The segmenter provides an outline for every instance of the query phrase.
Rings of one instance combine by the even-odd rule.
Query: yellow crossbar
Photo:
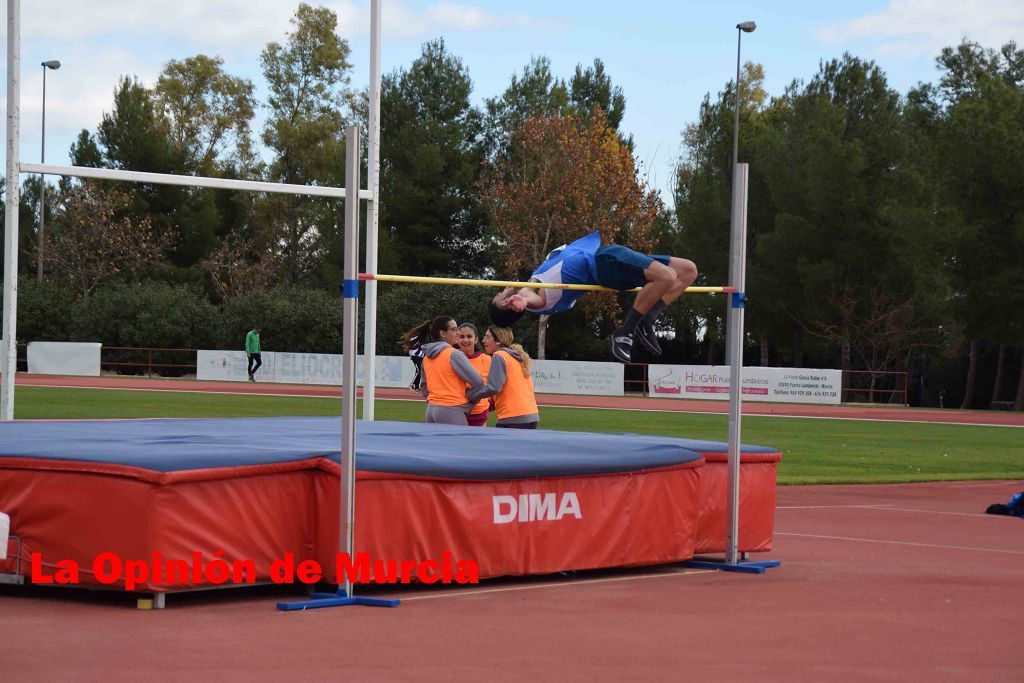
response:
[[[594,291],[618,291],[598,285],[571,284],[470,279],[374,274],[360,273],[358,277],[362,280],[372,280],[390,282],[425,283],[434,284],[448,284],[468,286],[497,287],[529,287],[534,288]],[[713,286],[692,286],[686,289],[686,293],[728,293],[737,291],[733,287]],[[638,288],[627,291],[640,291]]]

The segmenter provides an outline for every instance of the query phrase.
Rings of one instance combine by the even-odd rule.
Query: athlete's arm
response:
[[[468,384],[470,389],[478,389],[484,385],[482,378],[477,370],[468,359],[464,352],[456,348],[450,356],[450,363],[453,369],[460,378]]]
[[[529,309],[538,310],[544,308],[546,303],[545,289],[538,290],[528,287],[519,288],[509,287],[504,290],[495,297],[494,301],[499,307],[519,312]]]
[[[504,359],[499,355],[493,355],[491,367],[488,373],[488,377],[487,382],[480,387],[467,392],[467,396],[470,401],[475,403],[483,398],[488,398],[493,396],[500,392],[504,385],[506,380],[506,369]]]

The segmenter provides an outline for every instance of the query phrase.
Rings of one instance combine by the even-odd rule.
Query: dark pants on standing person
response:
[[[248,354],[248,373],[251,378],[255,373],[262,365],[261,355],[259,352],[254,354]]]
[[[503,424],[499,423],[495,425],[498,428],[525,429],[538,429],[538,422],[529,422],[527,423],[507,423]]]

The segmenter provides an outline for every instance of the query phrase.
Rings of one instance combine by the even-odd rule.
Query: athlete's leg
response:
[[[675,280],[669,288],[667,292],[661,297],[661,301],[667,305],[676,300],[696,279],[698,272],[695,264],[690,260],[677,257],[670,257],[668,267],[674,272]]]

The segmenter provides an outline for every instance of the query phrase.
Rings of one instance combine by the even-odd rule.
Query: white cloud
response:
[[[1024,3],[1008,0],[891,0],[885,8],[849,21],[825,26],[818,30],[818,38],[827,44],[840,45],[854,41],[865,41],[874,43],[879,54],[893,55],[910,58],[937,54],[942,47],[958,44],[964,36],[987,47],[997,48],[1007,41],[1024,36]]]
[[[448,26],[467,31],[495,28],[510,27],[520,27],[528,25],[531,21],[527,15],[500,15],[492,14],[476,6],[459,4],[445,0],[441,0],[425,10],[424,14],[430,22],[439,27]]]
[[[43,39],[53,42],[66,41],[81,42],[112,36],[130,36],[141,40],[163,38],[210,45],[228,49],[255,44],[261,46],[269,40],[280,39],[289,28],[288,21],[298,4],[271,0],[179,0],[175,2],[140,2],[136,0],[106,0],[100,4],[71,0],[51,0],[33,3],[30,11],[22,11],[23,35],[26,40]],[[353,2],[327,3],[342,16],[351,16]]]
[[[44,38],[49,41],[78,41],[117,35],[160,37],[216,46],[223,50],[264,45],[269,40],[281,40],[290,27],[289,21],[298,5],[298,0],[190,0],[141,2],[137,0],[108,0],[98,5],[80,0],[40,0],[22,12],[23,36],[27,40]],[[421,37],[449,30],[472,31],[507,26],[521,27],[530,24],[530,17],[520,14],[495,14],[478,5],[439,0],[429,3],[400,0],[384,0],[382,7],[383,28],[389,36],[402,38]],[[365,35],[369,30],[370,0],[310,0],[310,4],[326,6],[339,16],[339,33],[348,38]]]
[[[496,14],[488,11],[477,5],[456,3],[449,0],[439,0],[424,7],[411,7],[409,2],[389,0],[382,5],[382,16],[383,30],[387,38],[405,39],[437,35],[449,31],[470,31],[487,30],[505,27],[523,27],[531,24],[532,20],[527,15],[517,14]]]
[[[94,130],[103,112],[111,109],[114,89],[121,75],[134,75],[150,87],[167,61],[199,53],[223,56],[228,72],[260,81],[257,57],[269,41],[283,41],[300,0],[104,0],[98,3],[81,0],[21,0],[21,135],[25,156],[36,160],[39,146],[41,106],[40,60],[57,58],[64,62],[59,72],[50,72],[47,81],[47,157],[58,164],[69,143],[82,128]],[[496,14],[477,5],[446,0],[383,0],[382,21],[385,41],[420,40],[454,31],[479,31],[528,25],[531,18],[520,14]],[[338,33],[352,43],[368,41],[370,0],[305,0],[311,4],[325,6],[338,14]],[[0,97],[0,118],[6,117],[6,102]],[[5,55],[0,51],[0,70],[6,70]],[[6,2],[0,10],[6,19]]]
[[[114,91],[121,76],[137,76],[144,84],[153,84],[162,66],[162,62],[144,58],[132,51],[115,45],[84,50],[77,46],[66,46],[59,55],[47,54],[47,58],[59,56],[63,64],[59,71],[48,71],[46,108],[47,160],[53,163],[65,163],[69,144],[83,128],[94,132],[104,112],[111,111]],[[22,154],[25,160],[39,161],[42,100],[42,68],[37,60],[28,61],[23,53],[20,102]],[[0,108],[6,116],[6,105]]]

